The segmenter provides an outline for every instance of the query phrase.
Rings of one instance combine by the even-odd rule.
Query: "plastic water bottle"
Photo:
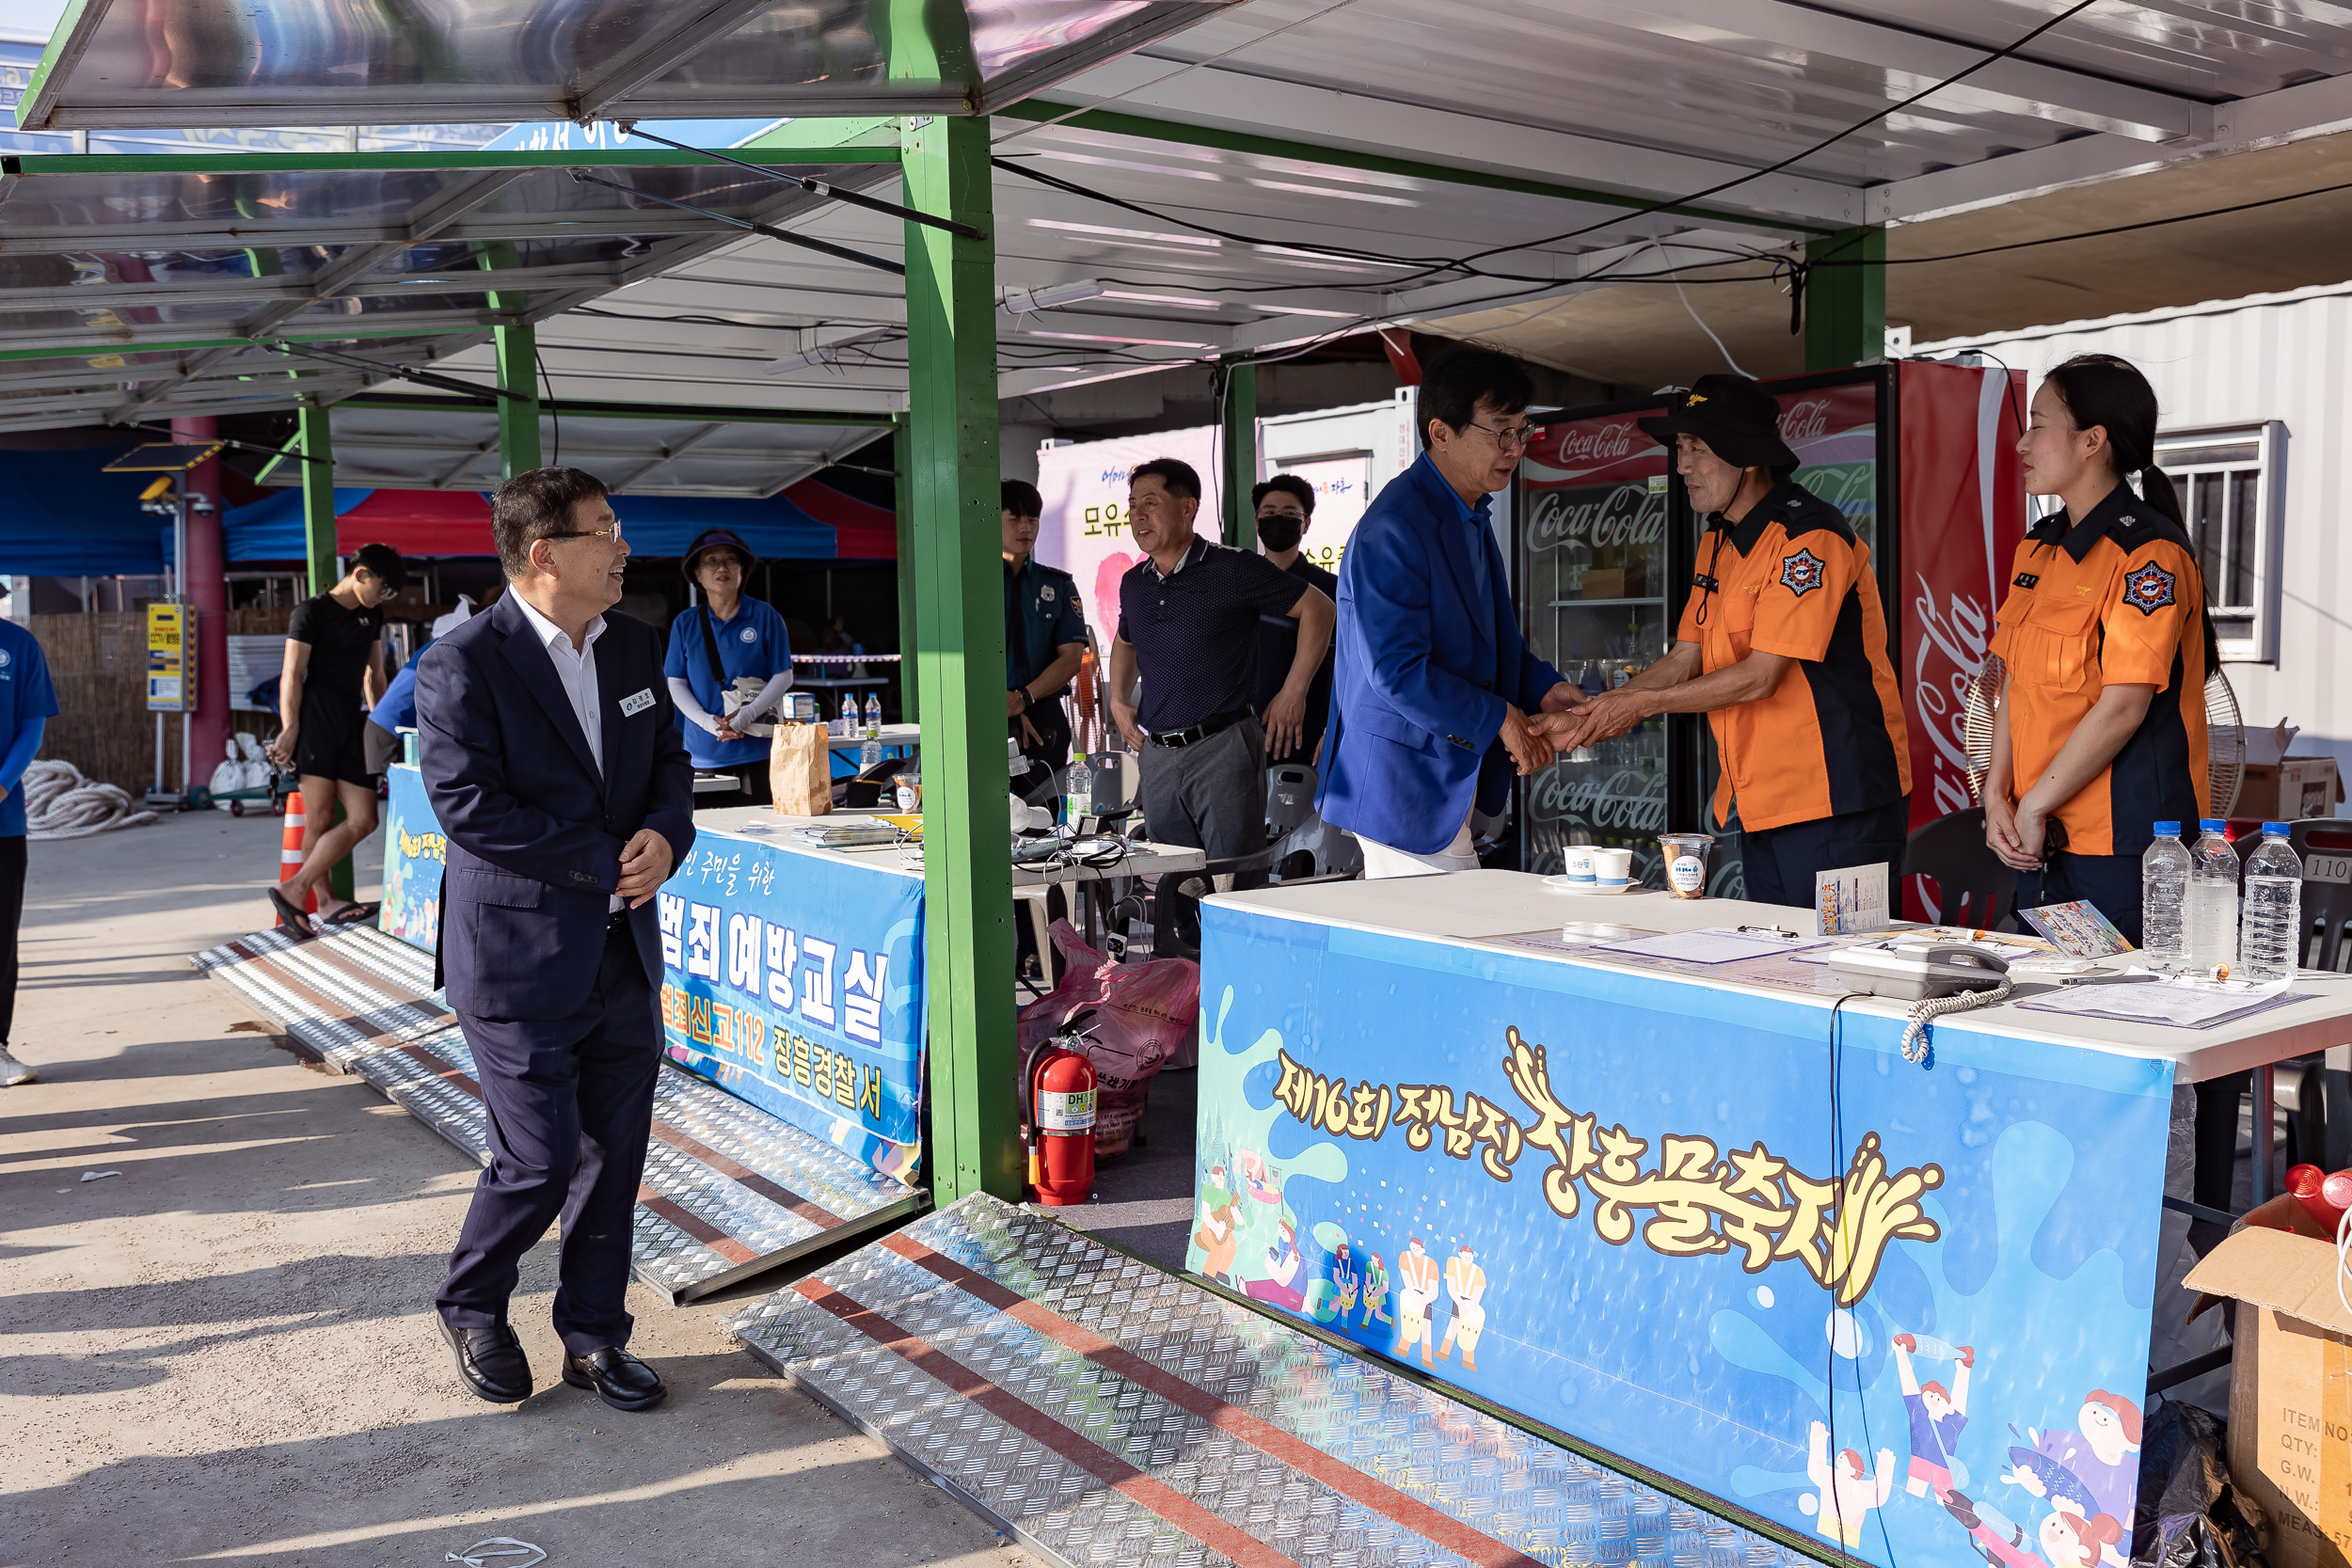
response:
[[[864,711],[865,730],[868,736],[878,735],[882,723],[882,712],[878,693],[869,693],[866,701]]]
[[[2239,976],[2258,984],[2293,978],[2302,957],[2303,934],[2299,902],[2303,873],[2301,861],[2292,848],[2287,822],[2272,821],[2264,823],[2264,842],[2245,864],[2246,888]]]
[[[1077,752],[1073,758],[1066,774],[1065,821],[1073,827],[1084,817],[1093,814],[1091,766],[1085,752]]]
[[[845,693],[842,700],[837,728],[834,733],[845,738],[856,736],[859,726],[859,709],[853,694]]]
[[[2225,823],[2218,819],[2201,819],[2200,838],[2191,852],[2192,865],[2185,910],[2185,937],[2189,969],[2207,972],[2217,964],[2235,968],[2238,960],[2238,863],[2236,854],[2224,836]]]
[[[2154,840],[2143,855],[2142,949],[2148,961],[2159,967],[2173,968],[2182,965],[2186,952],[2184,928],[2185,908],[2192,862],[2186,847],[2180,841],[2181,824],[2177,821],[2158,821],[2153,824]]]

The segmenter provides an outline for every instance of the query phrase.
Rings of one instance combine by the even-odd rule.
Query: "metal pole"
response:
[[[2275,1069],[2271,1063],[2254,1067],[2251,1077],[2252,1119],[2251,1158],[2251,1200],[2257,1208],[2275,1194]]]
[[[305,405],[299,412],[299,438],[301,451],[306,544],[308,596],[327,592],[335,582],[337,527],[333,488],[333,459],[329,413],[325,407]]]
[[[500,399],[498,409],[502,480],[543,466],[539,426],[540,414],[534,325],[522,325],[495,326],[497,373],[500,388],[514,395]]]
[[[923,723],[930,1065],[932,1094],[930,1169],[936,1201],[946,1203],[978,1190],[1016,1200],[1025,1181],[1013,1086],[1016,1069],[1010,874],[1005,816],[1008,795],[1002,687],[1004,660],[993,244],[910,222],[905,228],[910,372],[910,491],[918,642],[916,668]],[[988,232],[993,221],[986,119],[913,117],[902,125],[902,162],[907,205]]]
[[[920,724],[919,682],[913,677],[919,647],[914,567],[914,556],[911,475],[912,462],[909,424],[904,413],[894,417],[892,465],[895,476],[897,550],[896,565],[899,612],[899,651],[902,656],[898,675],[902,722]]]
[[[1220,364],[1219,372],[1224,380],[1222,449],[1222,506],[1223,542],[1240,549],[1256,549],[1254,513],[1248,499],[1257,478],[1256,420],[1256,363],[1247,360]]]
[[[1807,262],[1820,264],[1807,274],[1804,309],[1807,372],[1840,369],[1883,357],[1885,351],[1885,230],[1882,227],[1855,228],[1806,244]]]

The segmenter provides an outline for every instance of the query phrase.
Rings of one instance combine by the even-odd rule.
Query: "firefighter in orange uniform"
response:
[[[1712,816],[1724,825],[1738,809],[1746,896],[1755,902],[1812,907],[1817,872],[1883,863],[1898,876],[1908,834],[1909,761],[1906,732],[1870,551],[1838,510],[1792,481],[1796,461],[1779,434],[1777,399],[1745,376],[1703,376],[1669,414],[1638,421],[1650,436],[1672,446],[1692,506],[1708,518],[1696,574],[1673,651],[1623,686],[1535,722],[1561,751],[1617,736],[1657,713],[1708,713],[1723,763]]]
[[[2137,946],[2141,942],[2141,862],[2156,820],[2192,821],[2209,815],[2204,688],[2211,655],[2199,561],[2169,479],[2153,465],[2158,402],[2138,370],[2111,356],[2081,356],[2051,370],[2035,394],[2021,450],[2028,493],[2060,498],[2065,507],[2036,525],[2020,545],[1990,652],[2003,662],[2006,679],[1983,794],[1989,847],[2018,872],[2017,908],[2087,899]],[[2124,476],[2137,475],[2142,492],[2136,496]]]

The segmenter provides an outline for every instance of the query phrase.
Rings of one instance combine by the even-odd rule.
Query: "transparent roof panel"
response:
[[[57,32],[22,114],[26,129],[120,128],[200,122],[225,126],[559,119],[629,116],[637,106],[691,99],[698,115],[948,111],[992,108],[1181,28],[1219,9],[1206,0],[963,0],[963,4],[879,7],[857,0],[746,0],[687,7],[665,0],[443,0],[432,6],[357,6],[330,0],[82,0]],[[916,19],[893,36],[890,17]]]

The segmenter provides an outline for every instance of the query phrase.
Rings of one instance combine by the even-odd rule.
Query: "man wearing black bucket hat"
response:
[[[1658,713],[1708,713],[1723,764],[1712,816],[1727,825],[1737,805],[1747,897],[1756,902],[1811,906],[1816,872],[1884,862],[1897,874],[1907,838],[1909,771],[1906,734],[1870,553],[1837,510],[1792,481],[1797,462],[1779,434],[1777,400],[1751,379],[1720,374],[1702,377],[1665,415],[1639,420],[1645,432],[1672,448],[1692,507],[1708,518],[1696,572],[1673,652],[1625,685],[1536,721],[1561,751],[1613,738]]]
[[[680,565],[701,598],[674,620],[664,663],[666,684],[676,707],[689,755],[697,770],[732,774],[741,782],[743,794],[717,796],[713,803],[723,807],[769,801],[769,762],[774,715],[794,676],[786,621],[771,606],[742,592],[755,557],[739,536],[725,529],[710,529],[694,539]]]

